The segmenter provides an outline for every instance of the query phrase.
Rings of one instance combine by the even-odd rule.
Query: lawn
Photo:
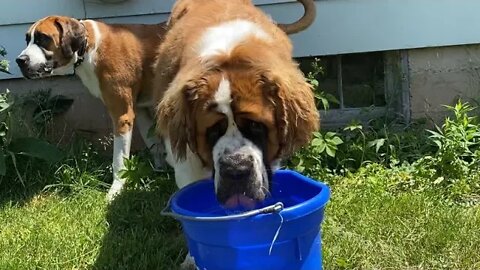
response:
[[[69,185],[68,188],[55,186],[45,190],[42,184],[23,187],[18,183],[6,182],[0,183],[0,252],[0,269],[175,269],[184,259],[186,248],[178,223],[170,218],[162,217],[159,213],[171,192],[175,189],[173,180],[164,173],[148,183],[132,185],[110,205],[105,202],[106,187],[91,181],[94,176],[102,178],[102,174],[83,171],[76,175],[78,181]],[[373,170],[362,170],[357,173],[342,177],[341,181],[332,182],[332,198],[326,210],[326,219],[323,225],[323,237],[324,269],[480,269],[480,207],[467,207],[441,200],[435,193],[424,191],[390,192],[384,188],[378,188],[371,176],[398,178],[398,172],[376,166]]]
[[[287,166],[329,184],[332,190],[331,200],[327,206],[323,229],[323,255],[324,269],[480,269],[480,120],[472,115],[478,115],[478,109],[459,102],[451,109],[453,118],[447,118],[443,124],[433,131],[411,124],[407,126],[383,119],[371,121],[369,126],[353,123],[339,131],[324,131],[316,133],[310,145],[302,149],[287,162]],[[112,177],[110,165],[111,156],[103,154],[89,142],[79,140],[60,150],[44,141],[18,139],[7,129],[0,133],[0,269],[176,269],[185,257],[187,250],[179,224],[171,218],[159,216],[175,187],[171,172],[154,173],[148,163],[148,156],[141,152],[126,162],[127,189],[110,204],[106,202],[105,195]],[[0,127],[15,123],[3,110],[5,120],[0,119]],[[7,98],[8,94],[1,94],[0,105],[8,108],[11,104]],[[52,157],[53,153],[61,153],[61,157]]]

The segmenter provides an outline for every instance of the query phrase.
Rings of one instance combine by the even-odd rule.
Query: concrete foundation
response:
[[[5,80],[0,80],[0,90],[8,89],[17,96],[28,95],[35,91],[42,90],[51,89],[51,96],[62,95],[75,100],[68,111],[58,116],[53,120],[52,125],[48,130],[50,139],[61,144],[67,144],[71,142],[75,134],[103,144],[112,137],[112,125],[110,117],[101,100],[92,96],[77,77],[73,76],[64,76],[38,80],[15,79]],[[138,131],[134,128],[132,147],[133,150],[143,149],[144,145],[142,140]]]
[[[470,45],[466,46],[458,46],[434,48],[416,49],[408,51],[409,66],[409,80],[411,99],[410,104],[411,106],[412,118],[427,118],[435,120],[440,120],[445,114],[445,108],[441,105],[453,105],[460,98],[465,101],[469,101],[474,104],[480,101],[480,45]]]

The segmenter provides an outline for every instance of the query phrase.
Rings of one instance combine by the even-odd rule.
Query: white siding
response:
[[[295,56],[325,55],[373,51],[470,44],[480,43],[480,0],[317,0],[317,18],[314,24],[304,32],[292,36]],[[85,9],[82,0],[1,0],[11,3],[3,7],[0,24],[30,23],[43,16],[53,14],[61,14],[75,17],[104,18],[109,17],[106,21],[141,23],[153,23],[165,19],[172,5],[175,0],[132,0],[119,4],[101,4],[96,0],[85,0]],[[253,0],[277,21],[284,23],[296,20],[303,12],[300,5],[291,0]],[[28,25],[0,26],[0,45],[4,45],[9,52],[8,59],[13,60],[24,45],[24,32]],[[13,76],[0,75],[0,79],[20,77],[19,72],[12,63]]]
[[[374,51],[470,44],[480,43],[480,0],[322,0],[317,3],[318,16],[314,26],[295,36],[295,51],[297,55],[322,55]],[[269,7],[269,11],[280,21],[292,20],[299,15],[301,9],[290,4],[283,4]]]
[[[43,17],[54,14],[63,15],[81,18],[85,16],[83,0],[0,0],[1,4],[0,19],[0,25],[31,23]],[[3,41],[3,37],[0,41]]]

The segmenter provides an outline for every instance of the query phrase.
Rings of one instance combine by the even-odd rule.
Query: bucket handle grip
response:
[[[172,217],[179,220],[203,221],[226,221],[237,220],[246,218],[261,214],[277,213],[283,210],[284,206],[282,202],[278,202],[272,205],[259,209],[257,209],[237,214],[225,216],[211,217],[199,217],[187,216],[175,213],[171,211],[171,202],[172,196],[168,201],[166,207],[161,211],[161,215],[168,216]]]

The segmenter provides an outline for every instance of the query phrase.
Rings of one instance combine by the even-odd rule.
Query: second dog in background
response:
[[[74,70],[91,94],[101,99],[112,119],[114,134],[113,165],[113,182],[107,196],[109,200],[121,191],[124,181],[118,173],[124,168],[124,159],[129,157],[134,121],[136,123],[145,143],[152,151],[155,161],[155,166],[162,166],[163,148],[160,140],[148,137],[148,131],[154,122],[151,111],[153,104],[152,92],[153,70],[152,66],[156,53],[165,33],[165,27],[164,23],[155,25],[133,24],[109,24],[92,20],[78,20],[74,18],[62,16],[49,16],[34,23],[26,33],[26,48],[21,52],[16,61],[24,76],[29,79],[35,79],[55,75],[62,75],[69,74]]]

